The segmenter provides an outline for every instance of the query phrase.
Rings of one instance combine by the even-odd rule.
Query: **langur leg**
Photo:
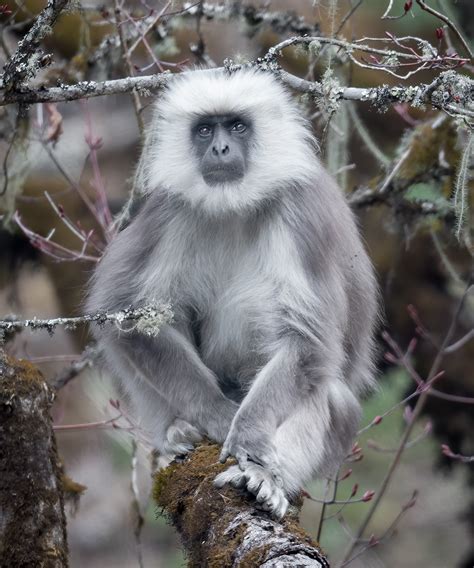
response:
[[[310,479],[334,476],[345,458],[350,452],[360,419],[360,405],[353,393],[342,381],[335,381],[330,384],[323,385],[306,400],[302,406],[277,429],[274,439],[284,488],[288,496],[295,496]]]
[[[141,434],[160,455],[160,465],[166,465],[177,455],[182,455],[192,450],[195,444],[201,440],[202,436],[195,427],[179,417],[178,413],[162,396],[137,374],[121,350],[113,343],[105,351],[107,362],[113,373],[119,391],[125,400],[126,406],[130,407],[131,414],[136,422]]]
[[[133,371],[128,380],[133,386],[127,385],[127,390],[142,390],[145,394],[145,405],[153,390],[175,412],[174,416],[191,425],[199,432],[218,442],[222,442],[225,438],[238,405],[226,397],[218,386],[217,377],[205,365],[188,339],[176,329],[166,325],[155,339],[135,333],[121,333],[110,338],[109,353],[112,351],[118,361],[125,361],[127,368]],[[111,361],[116,373],[122,376],[121,365]],[[183,423],[179,423],[178,430],[183,430]]]
[[[200,432],[193,426],[179,417],[177,411],[170,406],[165,399],[147,385],[142,383],[138,376],[133,381],[129,381],[128,398],[132,407],[132,411],[145,438],[150,439],[153,447],[159,453],[161,465],[166,465],[178,455],[183,455],[193,450],[194,446],[203,438]]]

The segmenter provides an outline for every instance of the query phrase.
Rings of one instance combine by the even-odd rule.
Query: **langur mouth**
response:
[[[236,182],[243,178],[243,172],[241,169],[224,167],[214,168],[203,173],[203,178],[206,183],[211,186],[220,185],[228,183]]]

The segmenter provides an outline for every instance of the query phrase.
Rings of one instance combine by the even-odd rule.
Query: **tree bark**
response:
[[[53,393],[38,370],[28,362],[15,360],[0,352],[0,567],[5,568],[37,567],[48,568],[68,567],[68,553],[62,484],[62,469],[57,455],[56,444],[50,416],[50,409],[53,398]]]
[[[204,445],[199,447],[182,462],[174,462],[156,474],[154,489],[154,497],[179,533],[188,556],[189,568],[277,568],[296,567],[326,568],[330,566],[319,546],[299,527],[297,513],[287,515],[281,523],[272,520],[266,513],[256,510],[249,496],[230,488],[218,489],[213,486],[213,480],[217,474],[228,466],[218,463],[219,449],[217,445]]]

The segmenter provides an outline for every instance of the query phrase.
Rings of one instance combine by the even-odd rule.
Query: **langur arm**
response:
[[[216,376],[202,361],[193,346],[182,333],[170,326],[165,326],[155,339],[133,332],[119,332],[119,347],[141,379],[160,394],[177,412],[178,416],[196,427],[215,441],[222,442],[225,438],[238,405],[224,395],[218,385]]]
[[[272,440],[277,429],[293,412],[297,412],[306,396],[316,389],[320,388],[322,384],[335,371],[327,359],[323,366],[321,362],[325,359],[308,340],[293,337],[284,339],[279,349],[270,360],[257,375],[253,384],[235,416],[221,454],[221,461],[225,461],[231,455],[235,457],[241,467],[245,469],[248,459],[271,470],[278,477],[278,463],[277,452]]]

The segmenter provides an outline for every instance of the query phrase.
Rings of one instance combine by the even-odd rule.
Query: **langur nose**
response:
[[[228,144],[218,146],[214,145],[212,148],[212,154],[217,157],[221,155],[224,156],[228,155],[230,151],[230,148]]]

